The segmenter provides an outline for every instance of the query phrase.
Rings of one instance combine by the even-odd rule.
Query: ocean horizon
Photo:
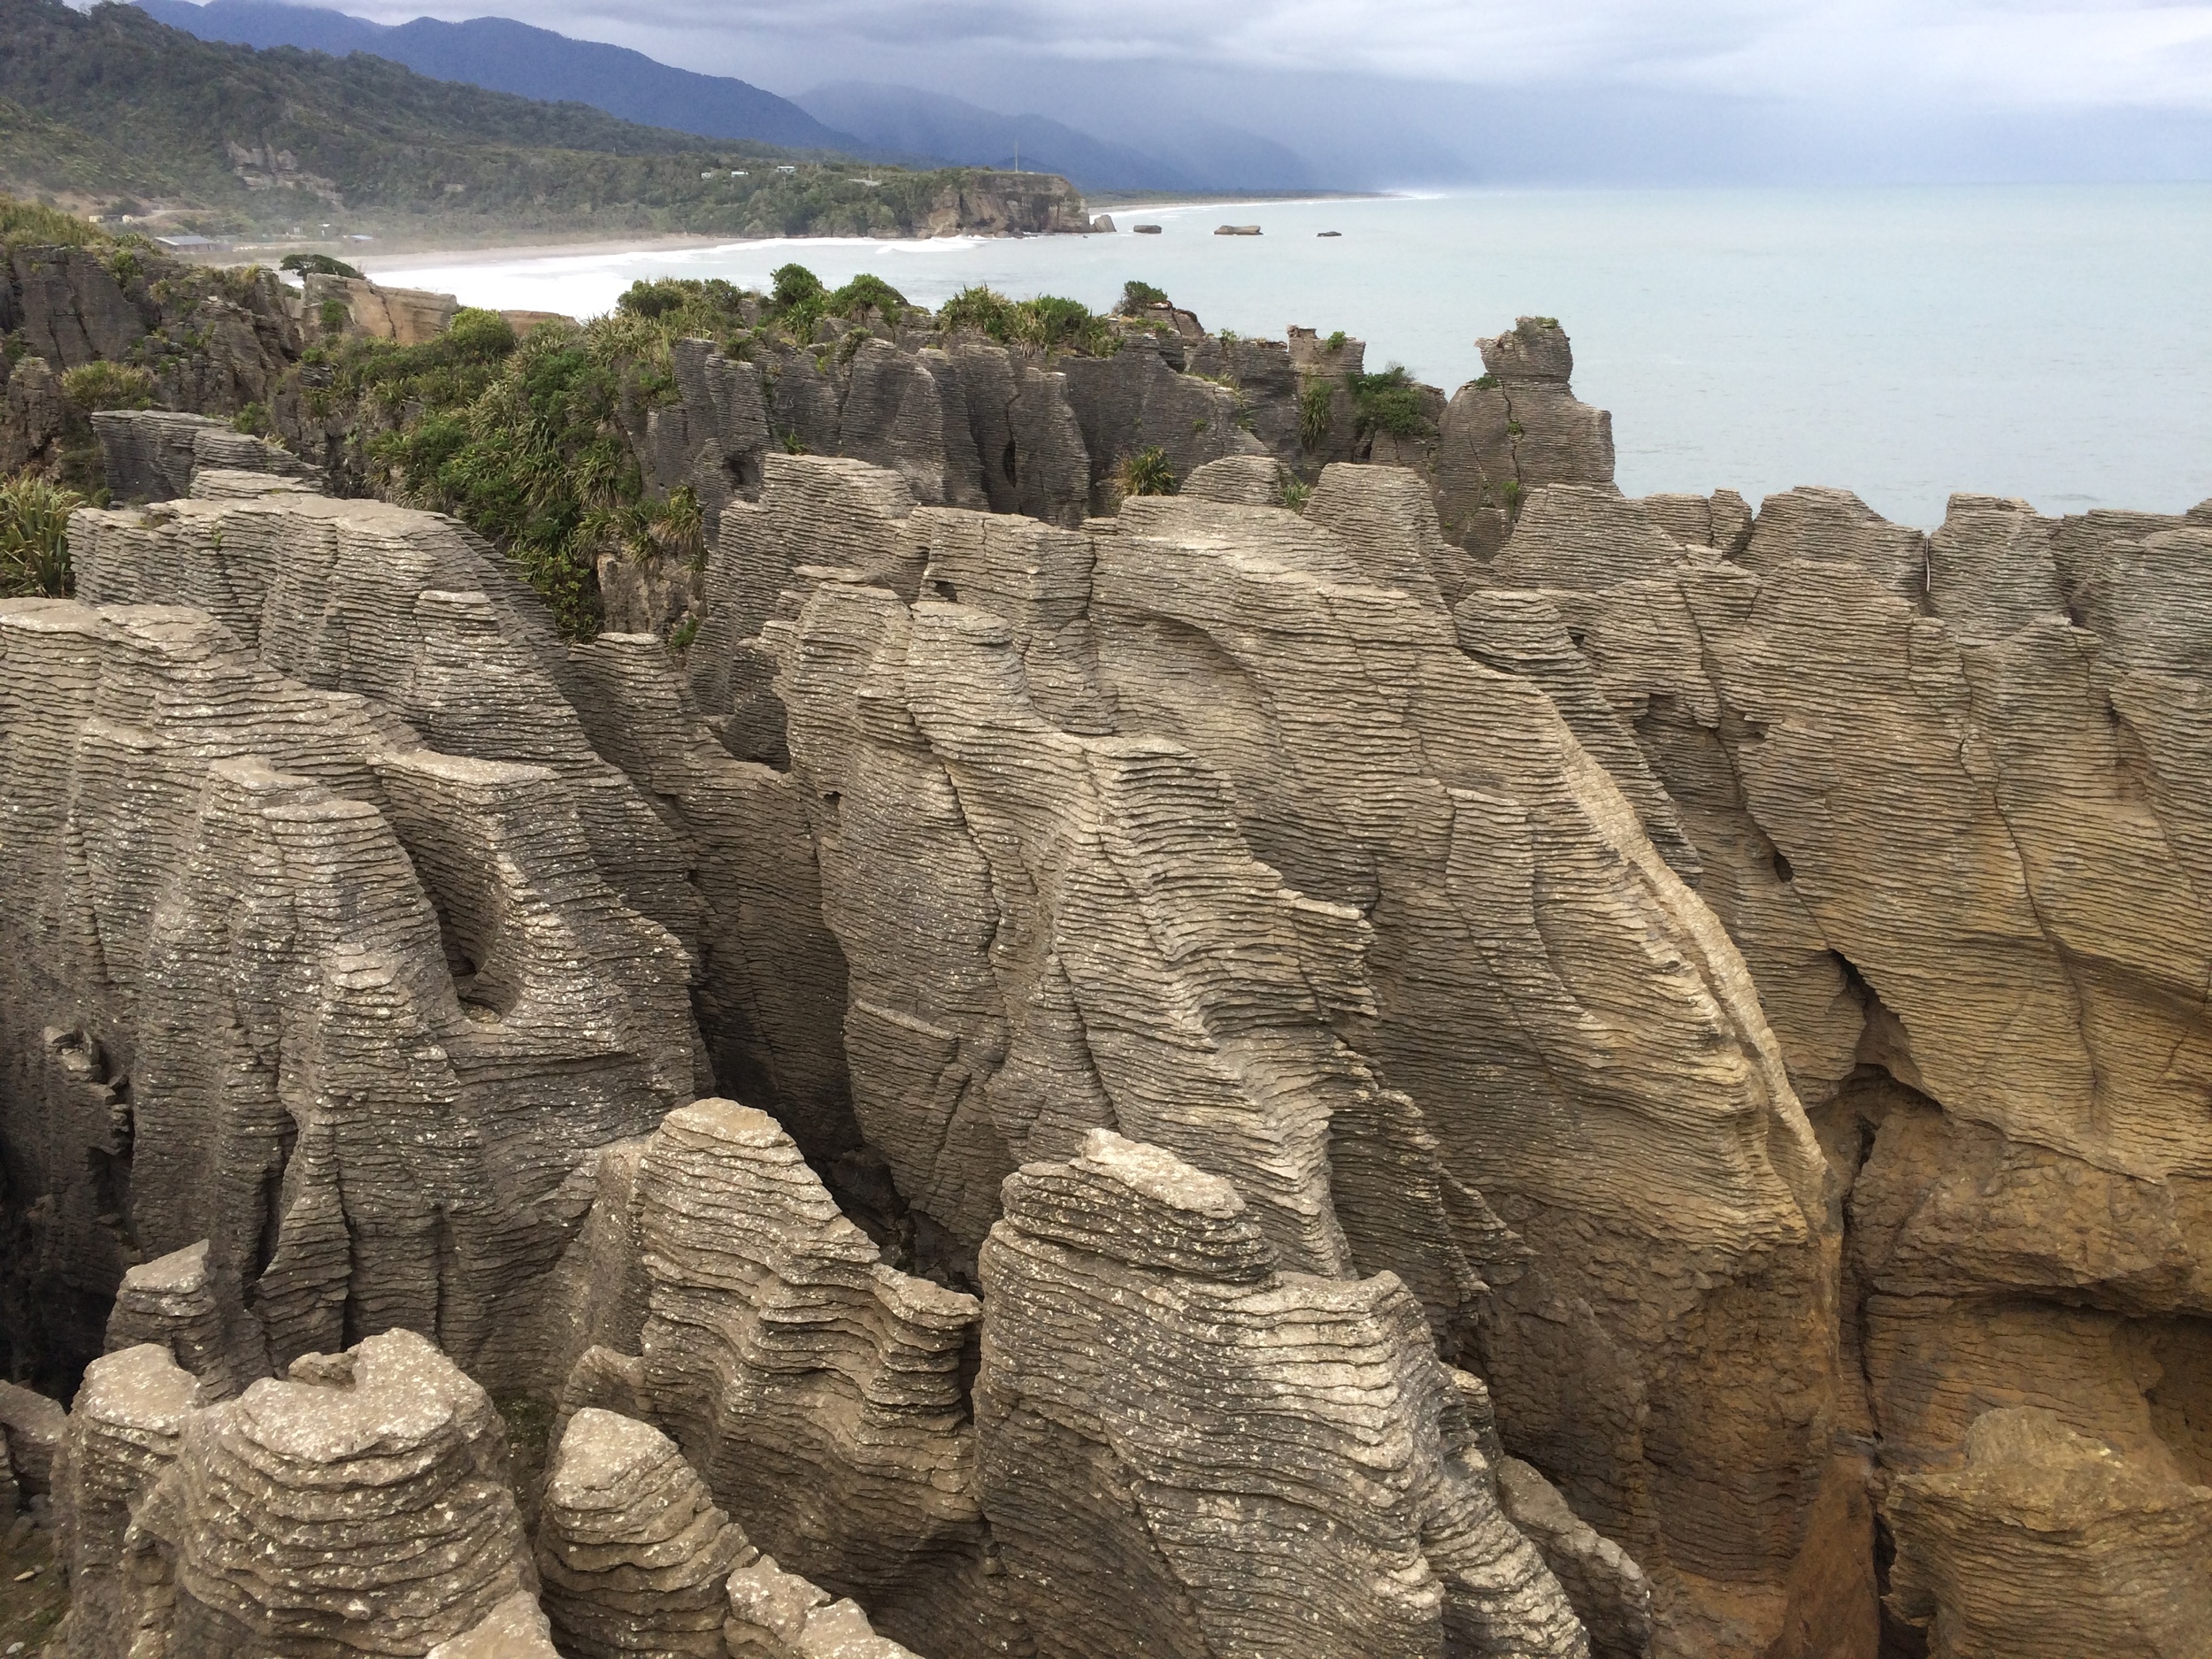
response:
[[[1397,362],[1448,393],[1482,371],[1476,341],[1528,314],[1558,317],[1575,342],[1577,395],[1612,411],[1621,487],[1632,494],[1733,488],[1752,500],[1800,484],[1843,485],[1893,520],[1932,527],[1954,490],[2024,497],[2048,514],[2116,506],[2175,512],[2212,492],[2212,184],[1519,191],[1117,207],[1115,235],[913,241],[813,237],[461,261],[433,254],[377,264],[379,281],[452,291],[466,304],[595,316],[641,277],[719,277],[757,288],[785,262],[803,263],[833,285],[868,271],[933,307],[978,281],[1018,297],[1055,292],[1105,310],[1130,278],[1152,282],[1215,329],[1278,339],[1291,323],[1364,339],[1371,370]],[[1215,237],[1221,222],[1260,223],[1261,237]],[[1129,234],[1137,221],[1162,225],[1159,236]]]

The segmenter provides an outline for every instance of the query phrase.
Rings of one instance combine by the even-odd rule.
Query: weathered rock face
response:
[[[211,1294],[252,1310],[240,1379],[366,1329],[417,1325],[488,1379],[517,1384],[549,1359],[530,1322],[494,1317],[500,1294],[552,1268],[589,1201],[588,1155],[649,1125],[706,1075],[686,987],[695,971],[718,1009],[757,1005],[768,959],[745,948],[747,881],[784,902],[750,859],[700,853],[746,814],[749,778],[686,722],[669,674],[595,655],[590,697],[528,598],[465,532],[432,516],[277,490],[250,499],[175,502],[154,514],[85,514],[75,528],[81,592],[105,607],[25,601],[0,620],[6,782],[22,852],[0,904],[12,949],[7,1155],[27,1244],[15,1270],[52,1287],[8,1323],[22,1364],[42,1354],[61,1379],[100,1348],[104,1304],[134,1257],[208,1240]],[[838,1150],[843,1085],[838,1056],[780,1064],[773,1009],[725,1022],[724,1055],[749,1059]],[[666,761],[657,782],[699,820],[698,840],[595,751],[563,685],[605,726]],[[119,602],[196,599],[215,615]],[[632,716],[650,708],[664,751]]]
[[[147,1345],[166,1350],[180,1367],[196,1379],[197,1400],[203,1403],[231,1397],[266,1371],[265,1346],[258,1331],[249,1327],[218,1272],[211,1267],[209,1241],[204,1240],[126,1271],[106,1327],[106,1350],[111,1354]]]
[[[1602,416],[1571,399],[1564,335],[1534,320],[1498,339],[1416,469],[1329,465],[1298,512],[1288,473],[1382,440],[1335,426],[1358,343],[1220,342],[1175,312],[1116,358],[1064,359],[918,334],[675,354],[681,396],[629,434],[654,488],[695,484],[714,523],[701,626],[682,672],[647,632],[565,646],[491,550],[447,519],[308,493],[294,462],[219,424],[151,412],[103,419],[111,473],[167,501],[75,521],[81,600],[0,605],[0,1154],[6,1238],[0,1364],[79,1398],[74,1416],[0,1385],[0,1479],[52,1495],[77,1585],[73,1655],[750,1653],[813,1659],[1583,1653],[1702,1659],[2198,1652],[2212,1492],[2203,1101],[2212,1082],[2205,681],[2212,513],[2041,518],[2020,502],[1962,495],[1935,535],[1883,522],[1845,490],[1624,498]],[[562,1411],[552,1469],[515,1503],[482,1386]],[[1121,502],[1100,488],[1133,444],[1178,441],[1183,494]]]
[[[1927,1626],[1931,1659],[2004,1654],[2034,1659],[2103,1651],[2174,1658],[2203,1652],[2212,1609],[2212,1487],[2153,1475],[2108,1445],[2070,1431],[2054,1412],[2039,1409],[1998,1409],[1980,1416],[1965,1437],[1963,1463],[1955,1471],[1904,1475],[1895,1482],[1888,1506],[1901,1544],[1892,1577],[1891,1605],[1909,1624]]]
[[[147,251],[0,243],[0,333],[19,337],[27,356],[0,363],[0,473],[31,465],[51,470],[84,427],[60,393],[59,377],[93,362],[126,362],[148,372],[156,398],[165,409],[227,417],[251,403],[271,403],[301,349],[299,326],[274,273],[220,272]]]
[[[139,1601],[141,1623],[160,1628],[159,1595],[173,1596],[166,1651],[180,1659],[230,1655],[304,1659],[338,1645],[410,1655],[468,1632],[516,1592],[535,1587],[508,1475],[503,1432],[488,1396],[422,1338],[403,1330],[368,1339],[347,1353],[296,1362],[289,1380],[263,1379],[239,1399],[192,1412],[184,1421],[175,1456],[134,1518],[161,1562]]]
[[[12,969],[9,1167],[31,1193],[50,1194],[24,1265],[95,1303],[114,1291],[131,1241],[161,1250],[211,1240],[210,1271],[228,1294],[247,1296],[272,1363],[390,1324],[420,1325],[492,1377],[528,1363],[527,1333],[491,1316],[502,1287],[549,1267],[588,1194],[560,1195],[572,1165],[588,1148],[641,1126],[691,1086],[693,1038],[677,941],[624,904],[599,876],[573,804],[549,768],[430,754],[375,704],[290,682],[259,664],[204,612],[19,601],[0,609],[0,709],[10,799],[27,855],[4,900]],[[19,1326],[58,1363],[100,1347],[65,1302]]]
[[[648,1300],[641,1328],[624,1333],[610,1318],[569,1380],[570,1405],[609,1404],[666,1429],[752,1540],[813,1580],[862,1599],[878,1621],[930,1654],[992,1652],[979,1580],[984,1533],[974,1485],[974,1436],[963,1394],[963,1365],[978,1314],[973,1299],[883,1265],[875,1245],[845,1217],[772,1118],[723,1099],[679,1108],[643,1144],[636,1163],[635,1206]]]
[[[399,346],[420,346],[444,333],[459,307],[453,295],[388,287],[364,279],[311,273],[304,279],[299,304],[304,336],[311,341],[326,341],[351,336],[389,342]]]
[[[1613,482],[1614,450],[1609,414],[1577,402],[1569,387],[1573,353],[1556,319],[1522,318],[1509,333],[1479,342],[1486,373],[1455,394],[1440,424],[1432,465],[1437,509],[1447,539],[1486,558],[1504,543],[1529,495],[1545,485],[1582,484],[1610,488]]]
[[[1044,1652],[1107,1658],[1136,1651],[1217,1655],[1281,1651],[1289,1631],[1310,1651],[1371,1655],[1586,1655],[1588,1640],[1542,1557],[1504,1517],[1454,1378],[1434,1357],[1417,1304],[1391,1276],[1356,1282],[1279,1271],[1276,1250],[1231,1183],[1101,1129],[1070,1162],[1028,1165],[1008,1181],[1005,1212],[981,1255],[987,1314],[977,1393],[985,1497],[1009,1590]]]
[[[229,423],[198,415],[151,410],[99,411],[90,419],[101,449],[104,482],[114,502],[135,503],[169,500],[196,494],[218,498],[266,492],[274,478],[310,480],[313,470],[280,447],[235,430]],[[229,473],[253,473],[251,480],[234,480]]]
[[[1850,1198],[1845,1330],[1869,1387],[1852,1412],[1897,1471],[1956,1470],[1973,1421],[1993,1407],[2043,1406],[2158,1479],[2205,1480],[2208,1464],[2188,1415],[2205,1306],[2200,1102],[2208,1056],[2201,988],[2212,972],[2201,853],[2202,533],[2173,519],[2046,520],[2016,502],[1960,496],[1934,538],[1883,522],[1845,492],[1801,490],[1770,499],[1733,559],[1689,547],[1678,564],[1619,558],[1624,526],[1663,513],[1576,491],[1540,493],[1495,570],[1546,592],[1678,809],[1704,869],[1702,892],[1743,947],[1796,1082]],[[1921,1592],[1892,1605],[1924,1624],[1963,1582],[1970,1502],[1916,1541],[1936,1511],[1916,1502],[1893,1515],[1901,1552],[1919,1552]]]
[[[1161,450],[1173,476],[1182,479],[1207,462],[1232,454],[1266,452],[1259,438],[1239,424],[1240,396],[1234,388],[1171,367],[1158,342],[1142,334],[1128,339],[1114,355],[1102,358],[1067,358],[1061,366],[1091,460],[1090,511],[1111,515],[1120,500],[1115,480],[1125,460],[1148,448]]]
[[[668,1438],[643,1423],[605,1410],[588,1408],[572,1418],[552,1463],[539,1521],[537,1562],[555,1639],[570,1659],[615,1659],[631,1654],[723,1659],[726,1581],[732,1570],[756,1557],[741,1530],[713,1505],[704,1485]]]
[[[88,1366],[71,1412],[56,1495],[63,1555],[70,1564],[72,1604],[59,1648],[73,1659],[102,1659],[138,1650],[149,1637],[165,1643],[174,1621],[173,1574],[154,1539],[137,1525],[137,1514],[162,1476],[173,1465],[196,1401],[196,1381],[160,1345],[130,1346]]]
[[[794,768],[815,814],[826,910],[853,976],[846,1032],[856,1117],[955,1271],[997,1213],[999,1180],[1022,1162],[1071,1154],[1093,1127],[1145,1139],[1234,1182],[1286,1267],[1325,1274],[1392,1267],[1412,1286],[1443,1339],[1492,1376],[1507,1434],[1651,1566],[1668,1618],[1770,1629],[1824,1455],[1834,1390],[1833,1251],[1821,1161],[1735,949],[1645,837],[1636,813],[1535,687],[1466,660],[1423,554],[1438,539],[1393,526],[1426,502],[1371,469],[1332,470],[1308,514],[1178,497],[1129,502],[1111,534],[1072,535],[930,508],[884,525],[854,565],[896,568],[902,547],[927,549],[915,604],[888,588],[824,574],[779,642]],[[1757,1494],[1717,1487],[1698,1471],[1748,1456],[1768,1473]],[[1592,1158],[1638,1179],[1594,1188]]]
[[[1087,233],[1093,228],[1079,196],[1067,180],[1054,174],[972,169],[942,189],[925,217],[921,234],[931,235]]]
[[[864,1611],[849,1598],[835,1601],[803,1578],[782,1571],[769,1555],[732,1572],[727,1583],[729,1617],[724,1626],[724,1640],[732,1659],[917,1659],[909,1649],[875,1634]]]

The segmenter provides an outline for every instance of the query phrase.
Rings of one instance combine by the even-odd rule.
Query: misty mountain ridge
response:
[[[740,80],[677,69],[627,48],[581,41],[505,18],[485,17],[455,24],[425,17],[393,27],[330,10],[276,0],[213,0],[203,6],[186,0],[133,0],[157,20],[205,40],[261,48],[291,46],[341,57],[361,51],[397,63],[423,75],[545,101],[582,103],[633,122],[714,138],[751,140],[787,149],[838,150],[882,161],[910,158],[878,154],[860,137],[831,129],[797,104]]]
[[[1317,188],[1311,165],[1289,148],[1241,129],[1189,117],[1148,124],[1163,143],[1149,149],[1110,141],[1034,112],[1010,115],[911,86],[844,81],[818,87],[796,97],[797,105],[822,121],[887,150],[938,157],[972,165],[1022,166],[1061,174],[1085,189],[1188,191]]]
[[[455,24],[426,17],[388,26],[321,7],[270,0],[133,0],[157,20],[204,40],[258,47],[290,46],[342,57],[357,51],[388,59],[424,75],[547,101],[582,103],[625,119],[713,138],[752,140],[787,148],[834,150],[875,161],[921,167],[950,164],[1053,172],[1092,190],[1296,190],[1320,187],[1311,163],[1286,145],[1237,127],[1177,112],[1145,121],[1146,144],[1116,142],[1036,113],[1007,114],[912,86],[863,81],[835,81],[789,100],[742,81],[679,69],[627,48],[580,40],[506,18],[485,17]]]

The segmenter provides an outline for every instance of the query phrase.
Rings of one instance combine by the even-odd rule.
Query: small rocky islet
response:
[[[877,288],[647,286],[603,322],[495,316],[346,276],[206,272],[119,244],[8,246],[0,467],[107,494],[66,518],[67,591],[0,602],[0,1159],[1,1507],[68,1577],[55,1655],[586,1656],[1668,1655],[2184,1654],[2212,1641],[2206,982],[2212,978],[2212,510],[2044,516],[2026,502],[1961,494],[1932,535],[1883,520],[1845,488],[1628,497],[1559,323],[1530,317],[1481,343],[1486,373],[1448,396],[1316,330],[1227,337],[1136,284],[1111,318],[975,294],[934,314]]]

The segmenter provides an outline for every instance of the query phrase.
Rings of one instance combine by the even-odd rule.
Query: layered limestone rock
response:
[[[922,221],[921,234],[927,235],[1088,234],[1092,227],[1080,196],[1065,179],[1049,173],[964,169],[957,179],[944,185],[931,204]]]
[[[562,1659],[551,1643],[549,1622],[530,1593],[519,1590],[493,1609],[480,1623],[463,1633],[429,1648],[424,1659]]]
[[[897,1655],[1555,1653],[1747,1659],[1929,1653],[2196,1652],[2212,1474],[2207,1142],[2212,511],[2045,518],[2020,501],[1960,495],[1935,534],[1884,522],[1846,490],[1625,498],[1556,324],[1524,319],[1425,436],[1365,430],[1357,342],[1231,341],[1162,307],[1111,357],[1052,357],[887,319],[810,342],[677,343],[678,401],[624,415],[648,490],[695,489],[711,538],[705,573],[608,599],[656,632],[701,595],[682,679],[653,633],[566,645],[493,551],[449,519],[310,494],[290,454],[191,414],[119,411],[98,421],[111,487],[160,503],[74,521],[81,601],[0,604],[0,1155],[8,1171],[0,1365],[79,1401],[67,1428],[0,1385],[5,1479],[54,1494],[79,1586],[72,1654],[549,1654],[482,1385],[566,1407],[539,1548],[563,1651]],[[96,256],[15,250],[0,312],[42,355],[8,365],[0,457],[76,441],[54,367],[137,353],[178,409],[233,409],[249,385],[159,344],[162,306]],[[204,322],[277,362],[297,337],[211,295]],[[1184,493],[1120,502],[1116,472],[1157,446]]]
[[[754,1542],[828,1589],[860,1599],[879,1624],[924,1652],[952,1655],[989,1652],[994,1618],[980,1586],[983,1529],[974,1486],[975,1438],[964,1394],[964,1360],[979,1314],[973,1299],[886,1266],[870,1239],[843,1216],[787,1133],[764,1114],[724,1099],[678,1108],[642,1145],[635,1170],[636,1211],[649,1298],[642,1327],[625,1338],[608,1319],[599,1328],[611,1342],[587,1352],[568,1384],[570,1407],[609,1406],[665,1429]]]
[[[166,1569],[151,1538],[136,1525],[136,1512],[177,1458],[185,1426],[196,1405],[196,1383],[162,1345],[142,1344],[104,1356],[88,1367],[68,1420],[66,1450],[58,1486],[60,1553],[69,1563],[72,1603],[58,1650],[73,1659],[121,1659],[169,1636],[174,1612]]]
[[[2193,1422],[2205,1303],[2206,1145],[2199,1102],[2212,1059],[2203,989],[2212,979],[2202,772],[2206,537],[2183,520],[2108,513],[2055,522],[2012,500],[1959,495],[1934,537],[1885,522],[1845,491],[1801,489],[1770,498],[1731,559],[1689,550],[1671,572],[1617,560],[1625,518],[1666,532],[1658,508],[1563,491],[1496,561],[1560,611],[1596,680],[1677,805],[1703,869],[1701,890],[1744,949],[1792,1072],[1849,1198],[1844,1335],[1868,1389],[1847,1408],[1893,1471],[1957,1479],[1975,1420],[1993,1408],[2038,1407],[2109,1448],[2143,1480],[2204,1481],[2212,1469]],[[1964,1571],[1980,1545],[1917,1502],[1891,1518],[1926,1582]]]
[[[552,767],[590,835],[595,861],[633,905],[690,943],[699,901],[685,879],[686,853],[630,781],[594,751],[564,692],[573,683],[541,605],[481,541],[450,519],[376,503],[279,491],[247,500],[176,502],[150,513],[80,513],[71,529],[80,597],[92,604],[195,604],[218,618],[270,667],[311,686],[358,695],[388,710],[431,747],[457,757]]]
[[[311,341],[331,341],[349,337],[380,341],[404,347],[423,345],[446,332],[459,307],[454,295],[383,286],[367,279],[311,272],[305,276],[298,302],[305,337]]]
[[[536,1558],[555,1640],[569,1659],[616,1659],[636,1653],[659,1659],[723,1659],[727,1581],[732,1570],[756,1558],[741,1529],[713,1504],[703,1483],[668,1438],[646,1425],[612,1412],[588,1408],[572,1417],[553,1459],[539,1517]]]
[[[201,1403],[232,1397],[265,1371],[266,1352],[257,1332],[242,1328],[237,1298],[211,1268],[208,1240],[204,1240],[128,1270],[122,1279],[106,1328],[106,1348],[110,1354],[150,1344],[168,1352],[178,1365],[194,1378]]]
[[[696,1042],[682,944],[626,902],[600,872],[610,864],[666,912],[695,900],[666,826],[621,776],[596,757],[543,671],[511,644],[512,696],[486,699],[501,662],[482,595],[426,595],[401,617],[426,623],[406,656],[378,629],[397,603],[349,591],[307,615],[251,604],[254,580],[280,588],[312,561],[287,528],[334,523],[306,511],[180,503],[172,522],[88,516],[85,584],[96,594],[165,585],[215,598],[261,647],[258,657],[205,611],[20,601],[0,613],[0,739],[17,845],[24,855],[0,895],[12,964],[6,1047],[19,1082],[4,1126],[10,1164],[28,1194],[51,1196],[33,1213],[23,1270],[76,1294],[41,1299],[26,1322],[27,1347],[65,1369],[100,1348],[112,1294],[134,1249],[208,1244],[211,1294],[251,1307],[238,1380],[350,1333],[411,1323],[490,1377],[517,1379],[544,1360],[530,1322],[493,1317],[500,1293],[527,1284],[556,1261],[590,1197],[567,1184],[593,1147],[638,1131],[692,1089]],[[421,750],[392,707],[469,748],[549,750],[564,769]],[[266,664],[295,660],[393,701],[285,679]],[[492,676],[464,689],[465,640]],[[477,619],[457,637],[439,618],[455,611]]]
[[[1357,1282],[1282,1271],[1275,1248],[1230,1182],[1102,1129],[1067,1163],[1030,1164],[1008,1180],[1005,1210],[981,1254],[986,1317],[977,1394],[986,1501],[1008,1591],[1045,1652],[1074,1655],[1281,1653],[1584,1655],[1588,1640],[1543,1559],[1502,1515],[1458,1389],[1433,1354],[1418,1306],[1391,1275]]]
[[[997,1213],[999,1179],[1024,1161],[1070,1155],[1094,1127],[1145,1139],[1234,1182],[1286,1267],[1325,1274],[1393,1268],[1413,1289],[1442,1340],[1491,1375],[1506,1436],[1645,1566],[1680,1640],[1762,1645],[1778,1624],[1832,1409],[1834,1236],[1821,1188],[1825,1172],[1740,957],[1710,914],[1657,855],[1632,806],[1535,685],[1468,661],[1429,562],[1439,540],[1415,480],[1369,468],[1328,471],[1307,513],[1178,496],[1128,502],[1111,535],[1072,535],[937,509],[885,522],[847,572],[813,572],[795,622],[769,625],[795,768],[815,818],[826,911],[852,972],[846,1032],[856,1115],[954,1274]],[[893,570],[916,543],[927,550],[915,603],[861,571]],[[1711,1481],[1703,1471],[1750,1462],[1764,1471],[1758,1489]],[[1638,1172],[1594,1187],[1592,1167]]]
[[[1432,465],[1436,507],[1447,539],[1486,559],[1505,542],[1531,494],[1545,485],[1612,486],[1615,457],[1609,413],[1579,403],[1570,390],[1572,349],[1556,319],[1521,318],[1511,331],[1479,342],[1486,373],[1456,391],[1441,419]]]
[[[1925,1628],[1930,1659],[1969,1659],[1984,1655],[2048,1659],[2100,1652],[2178,1659],[2202,1652],[2212,1624],[2212,1487],[2153,1476],[2103,1442],[2073,1432],[2051,1410],[2007,1408],[1980,1416],[1965,1437],[1963,1464],[1955,1471],[1901,1476],[1893,1485],[1888,1510],[1899,1528],[1899,1554],[1891,1571],[1890,1606],[1907,1624]]]
[[[338,1648],[415,1655],[473,1630],[513,1594],[535,1586],[508,1474],[504,1434],[489,1399],[428,1342],[407,1331],[370,1337],[343,1355],[310,1356],[294,1363],[289,1379],[257,1381],[242,1397],[189,1414],[173,1463],[141,1506],[136,1526],[157,1543],[174,1601],[165,1651],[180,1659],[212,1659],[219,1655],[297,1659]]]
[[[1267,453],[1260,439],[1240,424],[1240,413],[1248,406],[1235,388],[1171,367],[1159,342],[1142,334],[1131,335],[1110,357],[1067,357],[1061,365],[1091,463],[1090,511],[1111,515],[1120,501],[1118,476],[1125,462],[1143,450],[1158,449],[1175,479],[1183,479],[1204,464],[1226,455]]]
[[[207,472],[262,474],[258,488],[265,489],[281,479],[310,480],[314,470],[275,443],[235,430],[229,422],[163,410],[97,411],[90,419],[101,451],[103,476],[111,496],[117,503],[150,503],[210,492],[196,490],[196,476]],[[218,484],[224,494],[240,493],[239,483]]]
[[[154,399],[163,409],[227,418],[251,404],[272,405],[298,356],[301,340],[287,291],[273,271],[219,270],[169,257],[151,249],[44,246],[0,242],[0,329],[28,353],[0,364],[0,472],[30,465],[51,469],[81,442],[82,412],[73,413],[59,388],[65,373],[96,362],[126,363],[148,373]]]
[[[1169,744],[1114,739],[1091,664],[1048,661],[1088,626],[1064,607],[1081,603],[1091,538],[949,513],[928,518],[930,586],[972,595],[973,605],[926,600],[910,609],[891,589],[848,582],[823,584],[800,617],[780,687],[792,712],[795,764],[816,815],[826,912],[853,972],[846,1033],[856,1117],[910,1200],[962,1255],[973,1249],[996,1214],[999,1182],[1023,1159],[1070,1150],[1094,1125],[1141,1134],[1237,1176],[1289,1262],[1322,1273],[1342,1271],[1348,1254],[1329,1197],[1326,1139],[1332,1113],[1374,1116],[1375,1082],[1326,1025],[1326,1000],[1359,1004],[1357,918],[1309,903],[1252,856],[1238,835],[1219,782]],[[887,895],[875,872],[901,868],[907,886]],[[1025,649],[1048,672],[1025,672]]]
[[[652,636],[604,634],[573,653],[576,710],[595,751],[620,772],[680,833],[691,856],[690,880],[698,900],[695,1003],[712,1075],[721,1088],[774,1103],[779,1118],[813,1160],[825,1166],[859,1148],[836,1013],[845,1000],[845,964],[824,922],[814,851],[795,779],[759,761],[736,759],[702,716],[688,686],[672,672],[666,649]]]
[[[831,1600],[827,1594],[804,1578],[781,1571],[772,1556],[764,1556],[732,1573],[727,1582],[728,1617],[724,1626],[724,1639],[730,1659],[917,1659],[910,1650],[876,1634],[864,1611],[850,1599]]]
[[[1770,1628],[1821,1459],[1833,1386],[1832,1251],[1818,1157],[1740,957],[1705,908],[1657,856],[1633,810],[1533,685],[1469,663],[1423,565],[1426,540],[1362,506],[1387,477],[1375,469],[1329,469],[1302,521],[1286,512],[1155,499],[1128,504],[1118,536],[1098,539],[1092,625],[1122,728],[1171,734],[1227,775],[1253,847],[1302,893],[1371,915],[1375,1015],[1353,1033],[1384,1079],[1413,1099],[1448,1176],[1479,1193],[1519,1237],[1466,1217],[1455,1233],[1494,1291],[1474,1352],[1494,1390],[1506,1444],[1556,1479],[1579,1509],[1641,1561],[1686,1645],[1740,1624],[1747,1647]],[[1764,1491],[1721,1490],[1698,1471],[1749,1461],[1770,1471]],[[1594,1190],[1592,1168],[1637,1170],[1634,1181]],[[1709,1347],[1709,1322],[1731,1333]]]

